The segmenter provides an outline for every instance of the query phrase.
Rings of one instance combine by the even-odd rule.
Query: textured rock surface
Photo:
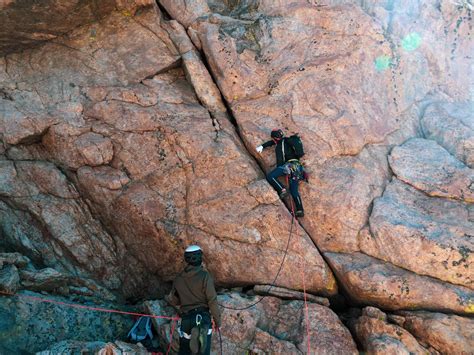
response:
[[[435,142],[430,140],[415,138],[393,149],[389,157],[390,165],[397,178],[415,187],[431,196],[456,199],[471,203],[474,202],[474,170],[467,167],[462,163],[453,157],[443,148]]]
[[[17,252],[13,252],[15,253],[0,253],[0,266],[2,266],[6,264],[13,264],[18,267],[23,267],[27,266],[30,261],[27,257],[26,257]]]
[[[376,308],[368,307],[363,310],[362,314],[353,325],[356,336],[362,345],[364,351],[368,354],[425,354],[429,352],[418,343],[414,336],[401,327],[387,322],[386,314]]]
[[[25,227],[26,235],[7,229],[7,246],[29,249],[25,254],[57,270],[89,275],[90,270],[110,287],[122,289],[126,296],[160,289],[160,280],[170,280],[182,266],[174,261],[180,259],[184,244],[199,242],[208,254],[208,265],[220,284],[239,285],[272,282],[284,254],[291,220],[287,211],[264,181],[258,167],[242,146],[234,129],[224,116],[225,108],[209,75],[203,80],[205,68],[194,50],[185,51],[180,41],[184,33],[175,22],[161,26],[157,8],[148,8],[133,17],[116,11],[100,22],[77,29],[68,36],[26,53],[10,55],[3,82],[12,100],[2,99],[7,105],[3,135],[8,146],[1,170],[7,202],[3,219],[7,224],[20,213],[30,215],[39,225],[47,225],[52,237],[46,238],[44,230]],[[301,281],[292,277],[293,270],[305,261],[308,271],[308,289],[314,293],[333,294],[338,290],[332,274],[305,233],[300,233],[300,243],[290,244],[288,257],[277,283],[288,288],[302,289]],[[181,69],[167,70],[177,64],[181,54],[187,75],[202,86],[196,92],[206,108],[201,105]],[[23,103],[38,117],[44,112],[40,128],[20,108]],[[26,188],[39,195],[36,202],[19,194]],[[51,247],[45,248],[44,244],[31,248],[34,240],[51,239]],[[56,256],[63,245],[61,253],[73,253],[76,262]],[[19,88],[14,88],[17,82],[34,87],[33,94]],[[236,258],[249,260],[252,264],[231,262]],[[187,61],[183,55],[193,52],[196,56]],[[34,173],[45,181],[38,186]],[[53,163],[33,162],[29,160],[49,160]],[[120,277],[133,273],[136,278]],[[20,196],[22,209],[17,212]],[[46,250],[44,254],[37,251],[41,247]],[[36,58],[29,65],[27,58]]]
[[[307,349],[307,333],[310,337],[310,353],[327,354],[356,354],[357,350],[354,342],[348,330],[329,308],[313,303],[308,303],[308,311],[310,328],[308,334],[307,332],[303,301],[286,301],[270,296],[266,297],[254,307],[243,309],[259,300],[260,296],[246,296],[236,293],[231,293],[218,296],[218,303],[226,307],[237,308],[242,310],[223,309],[221,330],[223,350],[224,354],[242,354],[248,351],[256,353],[265,353],[272,349],[275,353],[296,354],[306,353]],[[158,300],[147,304],[148,311],[173,316],[172,312]],[[162,339],[169,339],[170,323],[163,321],[154,321],[157,328],[161,329]],[[213,338],[212,350],[219,351],[220,347],[219,338],[216,334]]]
[[[448,315],[440,313],[418,312],[402,312],[401,314],[404,318],[403,327],[407,330],[422,342],[430,346],[443,354],[449,354],[454,353],[467,354],[471,353],[474,348],[474,320],[470,318],[465,318],[453,315]]]
[[[15,265],[4,265],[0,270],[0,291],[11,293],[15,293],[18,289],[20,285],[20,279],[19,275],[18,270]]]
[[[296,300],[304,300],[305,296],[304,292],[300,292],[279,287],[270,287],[266,285],[255,285],[253,291],[258,295],[267,295],[283,299]],[[328,299],[320,297],[315,296],[310,294],[306,294],[306,299],[310,302],[317,303],[324,306],[329,307],[330,304]]]
[[[211,11],[218,12],[210,15],[204,1],[184,0],[179,2],[160,1],[170,14],[188,28],[191,38],[198,37],[210,68],[238,124],[242,138],[250,151],[268,136],[270,129],[279,126],[302,135],[307,152],[304,161],[312,175],[311,184],[302,188],[307,207],[306,217],[303,222],[307,231],[323,250],[340,251],[357,251],[357,233],[367,221],[369,206],[374,198],[382,193],[388,174],[384,152],[363,149],[375,143],[402,143],[404,135],[388,136],[399,129],[405,131],[405,112],[413,107],[427,95],[431,87],[440,86],[459,101],[469,99],[471,80],[461,74],[472,71],[467,63],[472,45],[469,41],[469,9],[442,0],[439,9],[432,3],[417,2],[408,4],[401,2],[386,4],[366,0],[361,7],[346,1],[310,2],[301,0],[283,1],[208,2]],[[259,158],[267,170],[274,161],[270,151]],[[189,9],[193,9],[193,16],[189,16]],[[450,45],[451,54],[445,50]]]
[[[112,355],[133,354],[142,355],[153,354],[147,351],[145,347],[139,343],[136,345],[118,341],[107,343],[99,341],[93,342],[69,341],[61,341],[48,349],[36,353],[36,355],[48,355],[85,353],[89,354],[106,355]]]
[[[87,206],[80,198],[74,186],[68,182],[67,177],[52,163],[36,161],[0,161],[0,191],[3,202],[0,202],[0,215],[4,233],[4,237],[0,245],[22,251],[34,261],[77,275],[90,276],[102,281],[111,288],[116,288],[119,282],[116,271],[116,258],[117,248],[114,241],[91,214]]]
[[[359,304],[376,305],[388,310],[425,309],[462,314],[473,313],[473,211],[472,190],[473,144],[472,5],[467,1],[429,1],[263,0],[257,1],[159,0],[165,14],[151,0],[62,1],[31,2],[7,0],[0,7],[0,252],[19,252],[30,260],[23,263],[0,257],[0,263],[10,271],[19,268],[19,287],[63,294],[75,298],[156,297],[166,291],[167,283],[180,270],[183,247],[190,242],[204,246],[206,263],[221,287],[251,286],[271,284],[284,257],[291,220],[288,211],[263,178],[275,161],[271,148],[259,156],[254,150],[275,126],[302,135],[307,153],[303,160],[311,175],[309,184],[300,185],[307,214],[299,221],[305,229],[295,228],[277,285],[299,292],[304,287],[298,271],[305,270],[307,290],[323,297],[338,292],[333,274],[317,251],[322,249],[348,295]],[[255,312],[243,313],[245,330],[236,315],[226,316],[239,332],[229,332],[229,351],[237,351],[241,338],[249,341],[248,351],[306,352],[300,302],[267,298]],[[311,305],[312,345],[317,351],[354,352],[355,347],[327,308]],[[368,352],[419,352],[415,343],[384,322],[359,328]],[[284,321],[263,324],[286,306],[296,323],[283,339],[276,330]],[[164,324],[162,338],[169,336],[171,324]]]
[[[255,307],[247,310],[239,311],[224,309],[223,314],[223,325],[221,329],[224,346],[224,353],[237,353],[247,349],[257,353],[275,349],[275,353],[289,353],[293,354],[306,353],[307,345],[307,335],[303,301],[282,301],[273,297],[267,297]],[[310,327],[309,332],[310,352],[327,354],[342,353],[357,353],[355,345],[348,331],[333,312],[329,308],[309,302],[308,309]],[[228,307],[237,308],[243,308],[255,302],[258,298],[244,298],[236,294],[230,294],[219,298],[220,303]],[[217,342],[214,338],[214,345],[217,350]]]
[[[385,191],[383,196],[375,201],[373,210],[370,220],[370,228],[373,238],[362,238],[361,249],[366,253],[422,275],[428,275],[452,283],[474,288],[474,241],[471,236],[474,229],[474,221],[472,217],[474,205],[441,198],[432,198],[408,185],[395,179]]]
[[[405,309],[425,309],[464,314],[471,314],[474,310],[474,291],[466,287],[456,286],[430,277],[422,276],[360,253],[349,254],[337,253],[324,253],[339,280],[350,297],[354,299],[360,305],[374,305],[381,308],[390,310]]]
[[[118,338],[125,338],[128,331],[133,324],[133,319],[129,316],[98,312],[81,309],[64,308],[63,306],[47,303],[41,303],[29,298],[19,297],[0,297],[0,352],[7,354],[22,353],[32,353],[46,349],[53,344],[66,339],[82,341],[95,341],[99,339],[106,341],[113,341]],[[36,297],[44,297],[38,294],[27,292],[22,295]],[[64,301],[64,299],[53,297],[54,301]]]
[[[421,122],[423,130],[427,138],[435,140],[458,159],[463,162],[469,167],[474,168],[474,110],[472,102],[468,102],[461,105],[450,103],[441,103],[430,105],[426,110]]]

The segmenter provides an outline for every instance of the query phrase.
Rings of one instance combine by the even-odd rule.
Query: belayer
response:
[[[175,306],[179,306],[181,321],[178,329],[180,337],[179,352],[180,355],[196,354],[210,354],[212,329],[211,314],[217,328],[219,330],[221,320],[217,300],[217,296],[212,276],[202,265],[202,249],[196,245],[191,245],[185,250],[184,257],[187,265],[183,271],[174,280],[171,292],[167,298],[168,302]]]
[[[281,129],[275,129],[271,131],[271,140],[264,143],[256,148],[256,152],[260,153],[266,148],[275,145],[276,161],[276,168],[269,172],[266,177],[268,181],[276,190],[281,198],[284,198],[288,193],[286,188],[277,179],[282,176],[287,176],[289,185],[290,192],[294,201],[296,208],[295,217],[304,217],[304,211],[302,201],[298,189],[299,181],[303,180],[308,181],[307,176],[302,165],[299,160],[304,154],[303,146],[300,137],[297,135],[286,137]]]

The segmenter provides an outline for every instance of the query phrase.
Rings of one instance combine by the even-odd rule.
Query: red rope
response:
[[[170,339],[168,347],[166,354],[167,355],[168,355],[171,349],[172,342],[173,340],[173,336],[175,329],[176,324],[176,320],[175,318],[172,322],[170,334]]]
[[[310,354],[310,329],[309,316],[309,312],[307,300],[307,296],[305,282],[305,267],[301,267],[302,271],[303,287],[304,294],[305,314],[306,321],[307,341],[308,354]]]
[[[137,316],[144,316],[152,318],[163,319],[167,319],[175,321],[180,317],[157,316],[157,315],[146,314],[108,309],[96,307],[87,306],[78,304],[74,304],[57,301],[49,299],[26,295],[9,293],[9,292],[0,291],[0,295],[1,294],[8,296],[13,296],[22,298],[26,298],[32,300],[45,303],[50,303],[72,308],[85,309],[95,311],[110,313],[114,313],[130,315]]]
[[[303,286],[304,299],[305,311],[306,329],[307,335],[307,354],[309,355],[310,353],[310,329],[309,316],[309,312],[307,300],[307,297],[305,281],[305,265],[302,265],[301,267]],[[295,216],[295,212],[294,210],[295,208],[293,199],[291,199],[291,212],[293,216]],[[296,238],[299,242],[298,235],[298,224],[300,223],[297,223],[296,228],[295,235],[296,233]],[[303,264],[304,262],[304,257],[303,259]]]

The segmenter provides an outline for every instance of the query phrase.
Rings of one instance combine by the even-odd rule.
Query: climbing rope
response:
[[[307,354],[310,354],[310,333],[309,312],[307,300],[306,286],[305,281],[305,272],[304,257],[302,263],[304,264],[300,267],[302,275],[303,287],[304,300],[305,316],[306,323],[307,343]],[[298,236],[298,230],[295,231],[297,238]],[[299,238],[296,239],[299,241]]]
[[[291,213],[292,217],[288,239],[284,254],[277,273],[273,281],[268,288],[267,293],[274,287],[277,280],[280,274],[286,258],[288,251],[293,232],[293,228],[295,217],[295,207],[293,199],[291,199]],[[310,335],[309,312],[307,297],[305,279],[305,265],[302,265],[301,269],[302,273],[303,289],[304,298],[305,318],[306,322],[307,344],[307,354],[310,354]],[[245,307],[239,308],[230,307],[220,304],[218,305],[225,309],[240,311],[248,309],[258,304],[270,295],[263,296],[257,301]],[[221,349],[221,355],[222,355],[222,341],[221,334],[219,328],[220,345]],[[286,177],[287,186],[289,186],[288,181],[288,174]],[[298,233],[296,229],[296,236],[298,236]],[[247,347],[251,344],[250,342]],[[299,239],[297,238],[297,239],[299,243]]]
[[[292,235],[295,216],[294,215],[294,211],[292,211],[292,216],[290,230],[288,239],[284,254],[277,273],[273,281],[267,290],[267,293],[274,287],[277,280],[280,274],[286,258],[288,251]],[[247,306],[239,308],[229,307],[222,304],[219,304],[219,306],[225,309],[234,310],[238,311],[245,310],[251,308],[260,303],[264,299],[270,295],[264,295],[257,301]]]
[[[93,307],[80,304],[75,304],[39,297],[22,294],[17,294],[9,292],[1,291],[0,290],[0,294],[6,296],[28,299],[37,302],[53,304],[59,305],[65,307],[94,311],[98,312],[111,313],[121,314],[135,316],[141,316],[159,319],[166,319],[171,320],[172,324],[171,323],[170,342],[166,354],[170,353],[173,335],[175,329],[176,323],[180,318],[176,316],[175,317],[156,315],[131,312],[117,310],[97,307]]]

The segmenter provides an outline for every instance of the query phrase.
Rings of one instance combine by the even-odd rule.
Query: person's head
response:
[[[191,245],[186,248],[184,255],[184,258],[187,264],[194,266],[200,266],[202,262],[202,254],[203,256],[202,249],[197,245]]]
[[[271,132],[271,137],[276,143],[284,137],[284,134],[282,130],[280,129],[273,129]]]

